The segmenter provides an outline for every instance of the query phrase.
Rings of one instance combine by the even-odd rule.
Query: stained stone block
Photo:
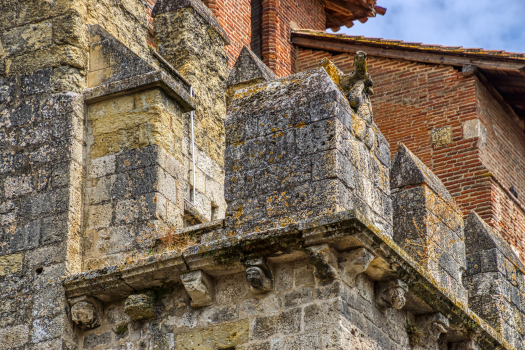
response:
[[[97,328],[101,325],[101,319],[103,312],[103,307],[100,301],[92,297],[84,296],[70,300],[71,310],[71,317],[73,322],[79,327],[84,330],[92,329]]]
[[[192,307],[197,308],[207,306],[211,304],[214,300],[214,287],[212,279],[205,273],[201,270],[197,270],[181,275],[181,279],[184,286],[191,298],[191,303]]]
[[[144,293],[131,295],[126,299],[125,306],[125,312],[135,321],[143,321],[148,320],[155,317],[154,307],[156,300],[156,295],[153,291],[149,291]]]

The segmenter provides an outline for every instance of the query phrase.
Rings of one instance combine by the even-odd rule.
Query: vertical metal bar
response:
[[[192,162],[193,182],[193,194],[192,205],[196,206],[195,205],[195,201],[196,183],[195,185],[196,180],[195,167],[195,149],[194,128],[194,111],[191,111],[191,124],[192,144]],[[194,88],[190,87],[190,96],[193,97],[193,89]]]

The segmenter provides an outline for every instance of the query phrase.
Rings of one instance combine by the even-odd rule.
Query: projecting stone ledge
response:
[[[169,96],[175,99],[181,105],[184,112],[195,110],[195,105],[194,98],[190,96],[189,92],[183,83],[178,82],[162,70],[157,70],[151,72],[112,82],[88,89],[84,90],[84,98],[87,103],[92,103],[122,95],[126,95],[135,92],[147,89],[158,87],[162,88]]]
[[[195,237],[194,245],[187,248],[180,253],[173,251],[163,252],[125,264],[82,273],[65,279],[64,285],[69,299],[83,295],[94,297],[105,302],[125,298],[139,290],[159,290],[170,285],[192,284],[189,290],[195,308],[215,303],[213,293],[215,278],[228,274],[245,273],[251,286],[259,292],[265,293],[272,288],[271,275],[265,264],[266,259],[284,261],[308,258],[308,252],[313,252],[313,260],[319,258],[320,264],[313,264],[319,279],[331,279],[347,283],[348,278],[361,273],[377,284],[385,307],[401,308],[406,300],[406,308],[420,308],[422,302],[430,310],[446,315],[457,331],[476,328],[477,341],[492,349],[500,345],[512,349],[501,335],[447,290],[440,287],[426,270],[383,233],[375,228],[363,214],[355,209],[344,212],[318,217],[277,229],[254,233],[241,237],[229,237],[223,221],[204,224],[194,230],[186,229],[180,231]],[[196,273],[208,277],[202,284],[198,278],[188,278]],[[329,258],[325,259],[318,253],[327,251]],[[324,274],[323,265],[329,266],[330,273]],[[259,275],[253,273],[254,267],[258,268]]]

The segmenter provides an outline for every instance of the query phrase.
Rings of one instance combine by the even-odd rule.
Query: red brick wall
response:
[[[291,44],[290,35],[292,22],[301,29],[307,29],[324,30],[326,19],[322,0],[262,0],[262,52],[263,60],[278,76],[283,77],[295,73],[296,62],[295,64],[296,54],[295,47]],[[229,36],[231,44],[226,47],[230,68],[234,65],[241,50],[244,45],[250,47],[252,37],[251,28],[251,0],[202,0],[211,9],[220,24]],[[149,0],[149,13],[157,0]],[[151,46],[153,41],[149,40]]]
[[[291,44],[290,36],[292,21],[298,28],[305,29],[324,30],[325,26],[326,18],[323,5],[321,0],[263,0],[263,60],[278,76],[283,77],[292,74],[296,72],[296,51],[294,45]]]
[[[372,99],[375,121],[390,143],[393,157],[398,142],[402,142],[439,176],[466,216],[473,209],[516,247],[525,253],[525,216],[523,208],[525,177],[525,136],[481,83],[474,77],[465,78],[462,73],[452,67],[390,59],[368,56],[369,70],[374,81],[375,94]],[[325,51],[298,48],[297,71],[303,71],[314,67],[326,56],[345,72],[353,71],[353,54],[333,55]],[[463,123],[476,118],[480,119],[487,130],[486,143],[478,138],[465,139],[463,133]],[[450,126],[452,133],[452,142],[443,146],[432,145],[432,129]],[[508,189],[513,184],[521,197],[517,200],[509,194]]]
[[[224,29],[228,35],[230,40],[230,45],[226,47],[226,51],[230,68],[234,65],[241,50],[244,45],[250,48],[251,38],[251,0],[205,0],[204,2],[212,11],[216,17],[219,23]]]
[[[481,82],[476,81],[477,113],[486,131],[486,143],[480,147],[481,157],[482,162],[492,174],[494,179],[492,186],[492,202],[491,225],[497,228],[505,237],[522,251],[525,251],[525,135]],[[517,192],[518,198],[511,194],[509,189],[512,185]]]

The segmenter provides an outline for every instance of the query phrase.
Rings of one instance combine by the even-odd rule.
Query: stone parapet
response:
[[[468,291],[470,308],[475,312],[503,335],[508,342],[517,348],[522,347],[525,342],[525,288],[524,284],[525,278],[525,268],[508,243],[492,230],[475,212],[471,212],[466,220],[465,227],[467,268],[463,281]]]

